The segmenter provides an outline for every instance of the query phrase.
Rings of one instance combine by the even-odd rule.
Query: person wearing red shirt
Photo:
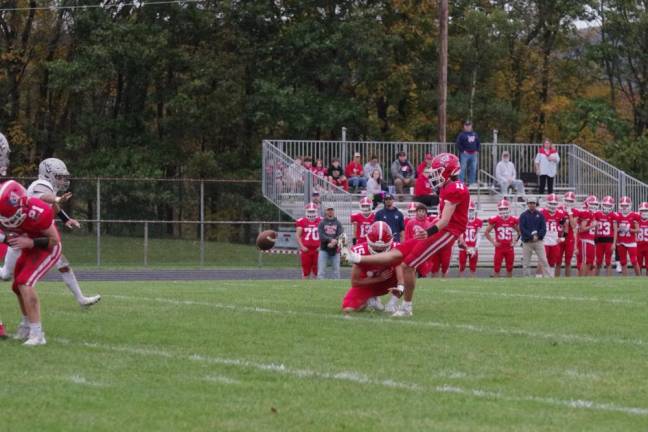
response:
[[[434,189],[430,183],[429,178],[432,173],[432,168],[426,168],[419,174],[415,181],[414,192],[414,201],[422,203],[429,207],[438,205],[438,197]]]
[[[614,211],[614,199],[610,196],[604,196],[601,202],[601,206],[602,210],[594,213],[594,218],[596,221],[595,235],[596,257],[596,274],[598,275],[605,262],[608,277],[612,275],[612,254],[616,247],[616,232],[614,222],[616,218]]]
[[[568,221],[566,214],[558,208],[559,204],[558,197],[554,194],[549,194],[546,198],[546,207],[541,210],[546,222],[546,233],[543,240],[547,259],[549,267],[553,269],[555,278],[560,276],[561,258],[564,252],[564,244]]]
[[[360,201],[359,205],[360,207],[360,213],[352,213],[350,220],[353,227],[353,244],[355,245],[361,243],[366,242],[366,236],[375,219],[375,215],[372,211],[372,200],[367,197],[363,197]]]
[[[480,238],[479,232],[483,225],[483,221],[476,217],[476,208],[475,204],[471,199],[468,216],[468,221],[465,232],[460,236],[458,241],[460,246],[459,255],[459,276],[463,278],[467,262],[468,260],[471,276],[475,276],[478,261]]]
[[[575,205],[576,197],[574,192],[569,191],[565,193],[563,199],[565,204],[558,207],[565,213],[567,220],[567,229],[565,239],[562,245],[561,263],[564,258],[565,268],[565,277],[571,277],[571,265],[576,249],[577,240],[575,233],[577,232],[578,228],[574,211],[575,211]]]
[[[325,167],[322,159],[317,159],[315,163],[311,168],[311,170],[315,175],[319,177],[326,178],[328,173],[328,171],[326,167]]]
[[[348,261],[354,264],[367,264],[372,265],[389,263],[398,258],[403,258],[401,265],[396,268],[398,281],[397,292],[403,292],[403,302],[401,306],[392,316],[399,317],[412,316],[412,302],[416,281],[416,269],[433,256],[440,253],[447,247],[451,248],[456,240],[465,230],[468,220],[468,211],[470,196],[468,189],[463,183],[458,181],[460,166],[458,158],[454,155],[447,153],[442,153],[435,157],[432,164],[433,173],[431,179],[432,184],[440,189],[440,220],[426,230],[428,237],[420,241],[416,241],[412,251],[393,250],[389,252],[370,256],[361,256],[348,250],[347,246],[342,248],[342,255]]]
[[[640,268],[637,262],[637,246],[636,235],[639,231],[639,222],[640,218],[639,214],[631,211],[632,207],[632,202],[629,196],[622,196],[619,202],[619,212],[615,214],[614,227],[616,234],[616,251],[619,257],[619,262],[621,266],[621,271],[624,277],[627,275],[627,265],[628,257],[630,258],[630,262],[634,269],[635,275],[639,276],[641,273]]]
[[[424,161],[419,164],[416,170],[416,173],[417,177],[427,168],[431,168],[432,164],[433,156],[431,153],[426,153],[424,159]]]
[[[639,207],[638,212],[640,216],[638,222],[638,232],[636,233],[637,243],[637,262],[640,269],[642,268],[646,270],[646,274],[648,277],[648,202],[642,202]]]
[[[403,218],[403,223],[405,227],[406,227],[409,221],[414,219],[416,218],[417,202],[410,202],[408,205],[407,212],[407,216]]]
[[[596,254],[595,239],[597,223],[594,215],[599,209],[600,205],[596,196],[590,195],[584,200],[584,209],[578,210],[574,209],[574,213],[578,220],[578,238],[579,242],[577,254],[577,262],[579,265],[579,276],[589,276],[594,274],[595,262]]]
[[[57,262],[61,255],[60,236],[54,222],[54,212],[51,206],[37,198],[27,196],[25,188],[11,179],[0,186],[0,226],[2,230],[0,241],[7,241],[10,247],[21,251],[15,266],[12,288],[17,297],[23,317],[15,337],[25,341],[24,346],[33,346],[46,344],[45,334],[42,330],[40,304],[35,285]]]
[[[435,221],[428,218],[427,211],[427,207],[421,203],[412,203],[415,207],[414,217],[409,218],[405,226],[405,230],[404,241],[413,240],[411,239],[419,238]],[[432,266],[432,261],[428,261],[419,267],[418,270],[419,276],[425,277],[430,273]]]
[[[494,261],[494,270],[493,277],[499,277],[501,269],[502,263],[505,260],[506,265],[507,277],[512,277],[515,257],[514,244],[520,236],[518,222],[518,218],[510,214],[510,201],[503,199],[497,204],[498,215],[491,217],[488,221],[488,225],[484,233],[484,237],[495,246]],[[495,230],[495,240],[491,237],[490,232]]]
[[[365,189],[367,184],[367,179],[364,174],[363,166],[361,160],[361,154],[356,152],[352,161],[349,162],[345,168],[345,175],[348,181],[350,187],[355,191],[359,189]]]
[[[321,220],[319,216],[319,208],[312,202],[305,206],[305,217],[301,218],[296,221],[296,238],[299,248],[303,279],[309,279],[310,275],[314,280],[317,276],[318,270],[318,258],[320,246],[320,241],[318,227]]]

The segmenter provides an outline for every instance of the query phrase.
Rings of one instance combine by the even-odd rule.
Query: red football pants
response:
[[[610,266],[611,264],[612,252],[613,254],[612,242],[608,243],[596,243],[596,263],[597,267],[601,267],[605,261],[605,266]]]
[[[494,257],[494,270],[495,274],[499,274],[501,270],[502,265],[502,261],[505,260],[506,264],[506,271],[510,274],[513,270],[515,255],[514,248],[511,246],[505,246],[503,247],[496,247]]]
[[[640,242],[642,243],[638,243],[637,254],[637,261],[639,265],[640,268],[648,269],[648,242]]]
[[[301,264],[304,278],[312,274],[317,277],[318,267],[318,260],[319,248],[309,249],[305,253],[303,250],[300,254]]]
[[[459,271],[462,272],[466,270],[466,264],[468,260],[468,256],[467,251],[463,249],[459,251]],[[469,267],[471,272],[476,272],[476,270],[478,259],[478,251],[476,250],[474,254],[470,257],[469,262]]]
[[[616,249],[619,256],[619,261],[621,265],[625,268],[627,265],[628,260],[627,259],[629,256],[631,265],[634,266],[637,264],[637,247],[630,247],[623,244],[619,244]]]
[[[545,245],[545,250],[547,261],[550,267],[560,266],[561,262],[562,249],[561,244],[557,244],[549,246]]]

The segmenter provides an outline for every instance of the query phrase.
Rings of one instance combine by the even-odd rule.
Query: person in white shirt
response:
[[[534,161],[536,174],[540,176],[539,189],[539,194],[545,194],[545,185],[549,194],[553,193],[553,184],[557,171],[557,166],[560,161],[560,156],[550,140],[546,138],[543,143],[543,145],[539,150]]]
[[[377,156],[371,154],[370,160],[364,165],[363,169],[365,177],[369,180],[372,178],[372,173],[377,170],[380,174],[380,178],[383,178],[382,168],[378,160]]]
[[[495,175],[498,184],[499,184],[502,195],[508,195],[508,191],[509,187],[514,188],[517,194],[524,195],[525,193],[524,185],[522,180],[516,178],[516,169],[514,164],[510,160],[510,155],[508,151],[504,151],[501,156],[501,159],[496,166]]]

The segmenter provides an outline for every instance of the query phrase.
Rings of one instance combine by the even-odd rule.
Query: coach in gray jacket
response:
[[[537,199],[533,197],[529,197],[527,201],[528,209],[521,214],[519,220],[519,225],[523,247],[523,267],[524,275],[530,276],[530,262],[533,251],[538,256],[538,262],[541,266],[544,277],[554,277],[554,273],[550,269],[547,260],[543,240],[546,233],[546,222],[542,213],[537,210]]]
[[[318,259],[318,270],[317,279],[325,279],[326,268],[330,263],[333,273],[333,279],[340,279],[340,257],[338,245],[338,238],[343,232],[343,227],[336,217],[334,208],[330,205],[326,206],[325,216],[318,226],[318,230],[321,244]]]

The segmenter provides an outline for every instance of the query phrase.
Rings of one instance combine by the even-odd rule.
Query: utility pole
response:
[[[438,72],[438,141],[442,143],[446,143],[447,105],[447,81],[448,49],[448,0],[439,0],[439,49]]]

